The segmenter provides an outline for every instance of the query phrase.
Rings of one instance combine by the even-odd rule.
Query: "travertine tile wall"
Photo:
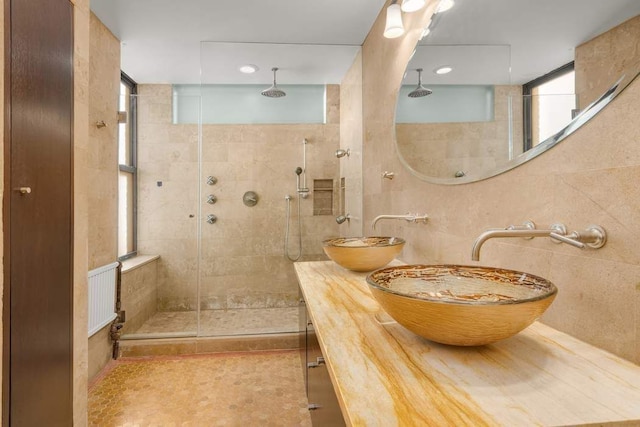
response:
[[[339,226],[341,236],[365,236],[363,220],[362,201],[363,184],[362,179],[363,125],[362,82],[362,54],[360,50],[340,85],[340,142],[341,148],[350,150],[350,156],[340,159],[340,176],[345,178],[345,205],[342,214],[351,214],[351,219]]]
[[[139,329],[142,324],[151,317],[157,310],[157,271],[159,260],[154,260],[145,264],[123,272],[121,282],[122,304],[122,308],[126,313],[126,321],[121,331],[124,334],[131,333]]]
[[[363,46],[364,164],[364,202],[365,222],[380,214],[425,211],[431,216],[427,225],[388,221],[381,224],[382,233],[407,238],[407,243],[401,257],[405,262],[452,263],[471,264],[470,251],[475,238],[486,229],[520,223],[529,218],[542,226],[561,221],[572,229],[580,229],[592,223],[601,224],[609,233],[608,245],[597,251],[585,251],[539,239],[528,241],[517,239],[491,240],[483,246],[480,264],[522,270],[548,278],[559,287],[558,297],[542,320],[553,327],[640,364],[640,250],[637,242],[640,235],[640,189],[637,184],[640,177],[640,126],[636,118],[640,116],[640,81],[636,81],[594,119],[553,149],[511,171],[490,179],[470,184],[453,186],[434,185],[418,180],[402,167],[395,154],[394,115],[396,96],[405,66],[423,27],[430,17],[433,0],[427,9],[417,14],[405,16],[406,36],[392,40],[383,38],[384,14],[379,16]],[[380,182],[380,173],[385,170],[397,172],[395,180]]]
[[[113,262],[117,259],[117,226],[118,160],[118,127],[117,118],[120,78],[120,42],[102,23],[95,15],[91,12],[90,27],[89,111],[89,146],[87,167],[90,171],[88,178],[91,191],[88,196],[89,208],[89,230],[88,242],[90,270]],[[103,120],[107,127],[98,128],[95,124]]]
[[[74,285],[73,306],[73,406],[74,426],[81,427],[87,425],[88,350],[87,327],[88,323],[87,304],[88,240],[88,209],[89,187],[88,183],[89,171],[88,165],[89,153],[89,119],[90,17],[89,0],[70,0],[74,5],[74,152],[73,156],[74,178],[74,234],[73,281]]]
[[[171,125],[172,102],[171,87],[166,85],[139,85],[139,218],[138,245],[140,253],[161,255],[158,270],[158,309],[162,311],[173,310],[195,310],[197,306],[198,244],[198,205],[202,206],[201,281],[200,305],[204,309],[289,306],[297,304],[297,283],[291,262],[283,256],[286,205],[285,195],[293,195],[290,246],[291,255],[297,254],[297,204],[295,167],[302,166],[302,139],[307,138],[307,186],[311,187],[314,179],[334,179],[334,187],[337,191],[339,164],[334,154],[339,144],[339,88],[331,85],[327,91],[327,124],[275,125],[202,125],[202,173],[198,175],[198,125]],[[313,216],[313,194],[302,202],[303,256],[308,259],[322,257],[322,238],[338,235],[338,231],[334,216]],[[247,207],[241,201],[245,191],[255,191],[260,197],[256,207]],[[207,214],[216,214],[218,221],[210,225],[204,220]],[[204,183],[210,174],[218,179],[217,185],[209,186]],[[204,202],[208,194],[216,195],[217,203],[210,205]],[[198,183],[202,184],[202,201],[198,197]]]
[[[584,108],[594,101],[619,79],[622,74],[634,64],[637,70],[640,53],[640,15],[621,24],[607,32],[577,47],[575,54],[576,91],[578,98],[578,108]],[[605,54],[608,60],[601,60]]]
[[[89,141],[87,163],[88,178],[90,191],[88,195],[88,268],[91,270],[113,262],[117,260],[118,154],[118,129],[117,118],[120,78],[120,42],[102,23],[92,12],[90,18],[89,93]],[[110,324],[90,338],[88,344],[88,370],[90,379],[104,367],[111,357],[109,334]],[[106,127],[98,128],[95,124],[100,121],[105,121]]]
[[[399,151],[409,166],[419,173],[441,178],[453,178],[457,172],[461,171],[468,175],[481,176],[493,170],[498,166],[509,161],[511,156],[522,154],[523,138],[522,86],[495,86],[494,119],[486,122],[432,123],[401,123],[396,125],[396,138]]]

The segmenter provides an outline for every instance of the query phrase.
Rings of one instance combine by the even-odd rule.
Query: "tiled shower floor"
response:
[[[193,311],[167,312],[158,312],[148,320],[136,331],[126,334],[132,338],[140,334],[150,335],[155,334],[189,334],[201,336],[221,336],[263,334],[297,332],[299,328],[298,323],[298,307],[287,307],[283,308],[253,308],[218,310],[201,310],[200,329],[198,334],[198,325],[197,312]]]

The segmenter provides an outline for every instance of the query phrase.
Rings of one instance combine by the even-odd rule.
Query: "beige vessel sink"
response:
[[[366,277],[372,294],[386,312],[400,324],[420,336],[439,343],[463,346],[474,346],[492,343],[516,334],[538,319],[553,301],[557,293],[556,287],[546,279],[518,271],[486,267],[455,265],[406,265],[376,270]]]
[[[323,249],[329,258],[344,268],[355,271],[364,272],[372,271],[386,265],[394,259],[400,252],[404,246],[406,240],[396,237],[351,237],[349,238],[334,238],[323,241]]]

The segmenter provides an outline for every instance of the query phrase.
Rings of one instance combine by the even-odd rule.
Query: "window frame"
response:
[[[524,137],[523,144],[524,153],[532,148],[533,148],[532,141],[533,134],[532,125],[532,117],[531,94],[535,88],[556,78],[575,70],[575,65],[574,60],[562,66],[557,68],[550,72],[528,82],[522,85],[523,105],[523,133]]]
[[[137,256],[137,195],[138,191],[137,186],[138,179],[137,172],[137,96],[131,96],[127,118],[127,122],[129,125],[129,146],[131,161],[131,165],[124,165],[120,163],[118,158],[118,168],[119,172],[124,172],[132,175],[132,231],[131,229],[133,243],[132,244],[132,250],[124,255],[118,256],[118,260],[121,261]],[[137,83],[129,76],[125,72],[121,71],[121,83],[128,87],[131,95],[137,95]],[[117,199],[120,200],[119,194]]]

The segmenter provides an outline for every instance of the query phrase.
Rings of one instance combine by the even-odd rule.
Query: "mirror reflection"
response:
[[[485,179],[515,167],[552,147],[600,110],[638,74],[640,27],[640,2],[616,0],[604,4],[593,1],[570,0],[559,3],[554,1],[496,0],[489,3],[458,0],[453,9],[433,16],[408,65],[398,99],[396,114],[396,137],[398,153],[402,161],[416,176],[433,183],[458,184]]]

